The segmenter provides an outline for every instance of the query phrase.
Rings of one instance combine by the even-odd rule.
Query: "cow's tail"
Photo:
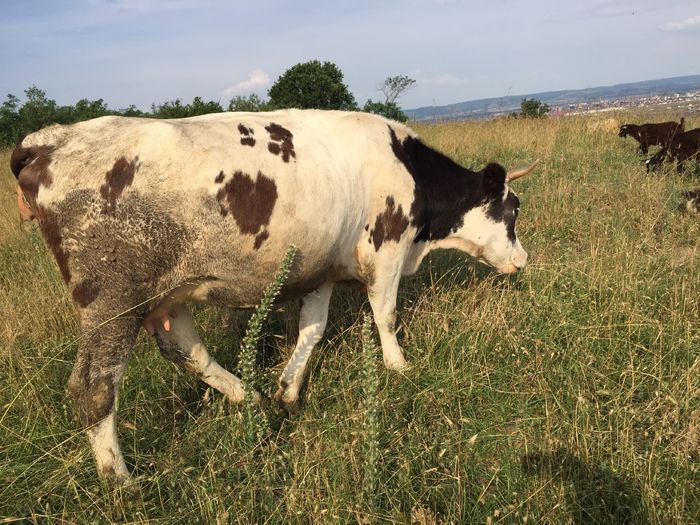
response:
[[[55,125],[23,137],[17,142],[10,158],[10,167],[18,182],[17,191],[17,203],[21,219],[20,223],[31,220],[35,217],[35,209],[36,187],[38,183],[36,169],[34,173],[22,175],[23,170],[29,166],[32,162],[41,157],[48,157],[65,139],[65,128]]]
[[[15,177],[18,179],[22,169],[33,160],[34,157],[30,148],[26,148],[22,146],[24,137],[21,137],[16,143],[15,147],[11,154],[10,162],[11,170]]]
[[[65,134],[66,127],[59,125],[53,125],[20,138],[17,142],[10,159],[11,169],[16,178],[19,178],[22,169],[28,165],[36,158],[56,149],[65,141],[66,133]]]

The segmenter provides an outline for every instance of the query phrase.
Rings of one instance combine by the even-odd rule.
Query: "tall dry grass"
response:
[[[648,176],[634,142],[617,138],[616,125],[641,115],[609,114],[603,117],[449,123],[414,126],[427,143],[476,169],[493,160],[514,168],[542,158],[538,171],[513,184],[523,201],[518,233],[531,258],[528,268],[515,278],[502,277],[456,253],[432,253],[416,276],[405,279],[400,290],[400,339],[414,367],[403,375],[379,371],[379,388],[369,401],[363,377],[360,312],[369,308],[361,293],[339,290],[332,301],[329,329],[312,362],[301,415],[291,418],[270,410],[271,437],[253,453],[242,447],[242,415],[194,379],[162,360],[150,339],[140,338],[125,379],[119,409],[121,439],[129,468],[139,477],[141,492],[129,501],[114,500],[99,485],[87,442],[79,429],[63,390],[75,350],[76,324],[55,264],[35,232],[18,230],[14,202],[14,179],[7,168],[7,153],[0,158],[0,348],[0,516],[30,521],[100,522],[115,518],[125,522],[280,523],[691,523],[700,521],[698,466],[700,443],[700,283],[698,279],[699,217],[678,212],[681,190],[698,182],[669,168]],[[243,323],[214,309],[198,308],[195,317],[222,365],[234,370]],[[268,393],[294,343],[297,306],[291,305],[267,322],[268,335],[259,346],[259,358],[269,364]],[[379,451],[371,506],[363,505],[365,406],[375,407]],[[700,119],[688,118],[686,129],[700,125]]]

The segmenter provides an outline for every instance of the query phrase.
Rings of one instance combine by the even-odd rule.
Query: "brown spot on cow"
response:
[[[386,201],[386,210],[376,216],[374,227],[370,232],[369,239],[374,245],[376,251],[378,251],[382,244],[386,241],[398,241],[409,225],[409,219],[404,215],[401,204],[396,208],[393,196],[387,196]]]
[[[238,130],[241,135],[240,141],[242,145],[253,147],[256,143],[255,138],[251,135],[254,135],[254,130],[245,126],[241,122],[238,125]]]
[[[261,246],[263,242],[269,238],[269,233],[267,230],[263,230],[262,232],[255,236],[254,249],[258,250]]]
[[[88,358],[81,362],[77,362],[73,372],[68,382],[67,389],[75,400],[79,419],[83,426],[91,426],[102,420],[110,413],[115,399],[114,382],[111,374],[100,375],[92,380],[90,376],[91,363],[92,359]]]
[[[92,279],[88,278],[81,281],[77,284],[73,290],[72,295],[74,302],[82,308],[85,308],[91,304],[98,296],[101,288]]]
[[[224,181],[225,175],[223,171],[219,171],[221,172],[215,177],[214,182],[216,183],[220,183]]]
[[[243,234],[257,235],[264,227],[268,225],[277,199],[277,190],[275,182],[260,172],[257,175],[255,181],[247,174],[237,169],[223,187],[219,189],[216,196],[220,206],[220,214],[225,217],[230,213]],[[266,239],[262,238],[260,243]]]
[[[268,149],[271,153],[275,155],[279,155],[281,151],[281,147],[278,143],[270,142],[268,144]]]
[[[293,134],[287,129],[275,123],[271,123],[264,128],[269,132],[270,141],[268,144],[268,150],[275,155],[281,155],[283,160],[285,163],[289,162],[290,157],[296,158],[293,142],[292,143]]]
[[[27,149],[18,146],[13,152],[11,158],[11,167],[13,172],[18,178],[19,185],[27,201],[33,209],[36,205],[36,200],[40,187],[50,187],[53,181],[53,177],[49,167],[52,161],[51,154],[54,148],[45,146],[35,147]]]
[[[111,213],[115,210],[116,201],[121,195],[126,187],[132,184],[135,174],[139,167],[138,156],[131,161],[127,161],[123,156],[116,160],[112,168],[105,175],[105,182],[100,188],[100,193],[107,202],[107,211]]]
[[[65,282],[69,283],[71,279],[71,273],[68,264],[69,254],[63,247],[63,238],[61,232],[58,215],[51,209],[41,206],[36,206],[36,211],[39,224],[43,236],[54,255],[58,264],[61,274]]]

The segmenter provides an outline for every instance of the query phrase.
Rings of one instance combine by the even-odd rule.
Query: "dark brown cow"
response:
[[[640,149],[643,154],[647,154],[649,146],[656,145],[666,147],[676,135],[683,132],[684,128],[684,118],[682,117],[679,124],[673,121],[658,123],[648,123],[639,125],[633,124],[625,124],[619,128],[619,137],[625,138],[629,135],[640,143]]]
[[[646,161],[647,167],[647,171],[653,171],[668,157],[671,161],[676,160],[676,168],[678,172],[682,171],[687,160],[700,159],[700,128],[696,128],[676,135],[668,146],[664,147],[652,157]]]

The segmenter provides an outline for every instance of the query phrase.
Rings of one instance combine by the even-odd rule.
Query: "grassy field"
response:
[[[140,337],[122,386],[119,410],[121,444],[130,470],[139,477],[139,491],[128,497],[115,496],[100,485],[86,437],[77,424],[65,387],[76,349],[77,325],[69,298],[53,260],[35,229],[19,230],[8,151],[0,156],[0,469],[0,522],[131,523],[484,523],[597,524],[697,523],[700,519],[700,287],[699,277],[700,217],[679,213],[682,189],[698,186],[697,180],[667,168],[647,176],[634,141],[617,138],[617,120],[637,121],[633,115],[608,115],[604,117],[452,123],[416,126],[423,139],[465,165],[479,168],[492,159],[513,169],[541,157],[541,168],[513,185],[523,201],[518,233],[531,261],[519,276],[505,278],[455,252],[432,253],[416,276],[404,279],[399,292],[400,339],[413,366],[406,374],[389,373],[362,352],[362,312],[370,309],[363,294],[350,290],[337,290],[331,305],[329,328],[312,361],[302,412],[291,418],[270,407],[268,434],[257,447],[246,447],[242,411],[163,358],[150,338]],[[295,341],[298,304],[272,314],[259,348],[268,395]],[[199,307],[195,315],[206,340],[221,364],[234,371],[246,316]],[[366,377],[378,366],[378,391]],[[687,119],[686,130],[700,125],[700,117]],[[373,424],[366,424],[373,406],[376,413]]]

